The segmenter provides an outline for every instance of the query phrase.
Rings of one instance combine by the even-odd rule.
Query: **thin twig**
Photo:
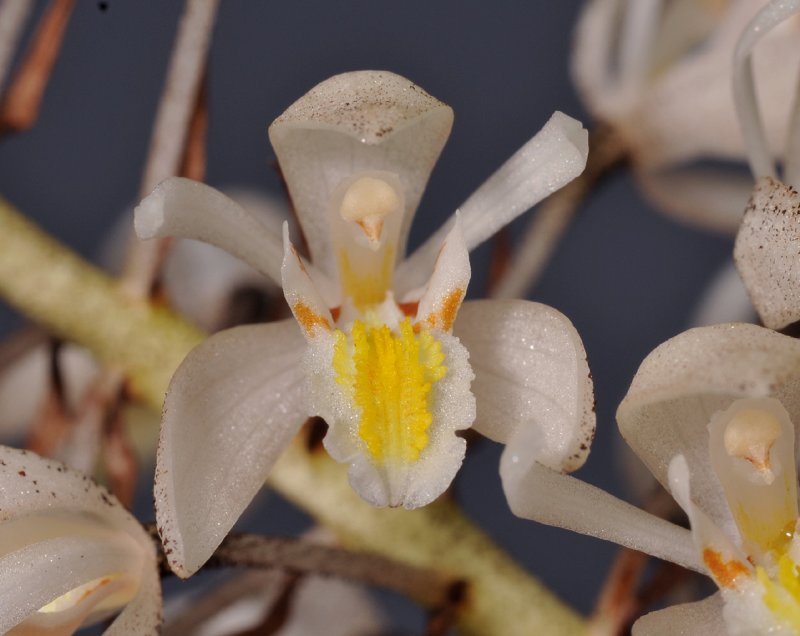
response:
[[[638,605],[635,599],[635,594],[639,580],[644,570],[648,560],[648,556],[640,552],[624,548],[619,551],[612,567],[605,581],[587,628],[587,636],[617,636],[629,621]]]
[[[52,0],[38,27],[25,58],[7,90],[0,108],[0,130],[24,131],[32,127],[38,116],[45,90],[53,68],[59,53],[67,25],[75,4],[74,0]]]
[[[506,273],[494,288],[492,296],[498,298],[524,298],[538,281],[561,239],[572,221],[580,205],[600,180],[626,158],[626,149],[619,137],[607,128],[598,128],[590,134],[589,153],[586,168],[581,175],[545,200],[530,223],[520,244],[516,250]]]
[[[226,537],[207,564],[214,566],[241,566],[265,568],[278,568],[297,574],[313,574],[343,578],[393,590],[422,602],[437,605],[444,603],[449,597],[454,581],[434,571],[405,565],[374,554],[353,551],[335,547],[327,546],[301,539],[290,539],[248,534],[233,534]]]
[[[14,55],[17,49],[17,45],[33,5],[32,0],[3,0],[0,4],[0,90],[5,84],[7,75],[13,61]]]
[[[219,0],[187,0],[169,66],[165,86],[158,109],[139,195],[145,197],[160,181],[177,174],[186,155],[186,144],[193,112],[197,110],[198,99]],[[150,293],[163,257],[164,245],[159,241],[135,242],[129,252],[122,278],[123,288],[135,297],[146,298]]]

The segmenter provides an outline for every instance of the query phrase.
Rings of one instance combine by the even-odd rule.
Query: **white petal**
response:
[[[457,219],[440,250],[431,278],[425,291],[420,299],[415,322],[424,324],[427,328],[450,332],[452,328],[462,301],[465,296],[471,273],[468,251],[464,243],[460,221]]]
[[[762,8],[742,34],[736,47],[734,58],[733,89],[735,102],[749,156],[749,161],[754,177],[775,176],[775,168],[764,127],[765,117],[762,121],[756,90],[752,57],[756,44],[773,29],[792,15],[800,10],[800,0],[773,0]],[[797,67],[788,59],[774,60],[781,67]],[[782,119],[785,126],[787,119]],[[778,151],[784,151],[782,147]]]
[[[583,172],[588,154],[588,133],[577,120],[557,111],[551,117],[542,129],[510,158],[470,196],[459,209],[464,238],[468,251],[473,249],[537,203],[571,181]],[[439,248],[455,222],[453,216],[400,266],[396,276],[397,284],[408,290],[420,285],[432,266]]]
[[[701,601],[678,605],[650,613],[637,620],[633,627],[633,636],[728,636],[728,631],[722,613],[723,605],[721,594],[717,593]]]
[[[737,38],[748,21],[759,8],[759,3],[744,0],[730,3],[715,31],[702,46],[655,77],[653,83],[643,95],[635,110],[618,122],[635,153],[637,162],[651,169],[684,163],[704,157],[743,159],[747,153],[731,96],[730,75],[731,59]],[[800,53],[794,33],[787,31],[769,37],[756,51],[755,60],[757,84],[769,141],[780,151],[786,128],[797,66],[800,61]]]
[[[49,617],[49,623],[81,619],[100,607],[117,608],[134,594],[131,604],[135,611],[140,634],[155,633],[160,621],[161,600],[154,547],[150,538],[138,522],[104,489],[84,475],[71,470],[57,462],[43,459],[31,453],[0,446],[0,588],[0,631],[4,632],[56,598],[84,583],[103,577],[118,577],[128,582],[125,589],[103,599],[103,590],[92,592],[90,601],[74,612],[65,612]]]
[[[470,352],[470,362],[476,376],[472,386],[477,402],[477,417],[473,428],[492,439],[509,445],[509,450],[558,470],[575,470],[585,461],[595,429],[593,388],[585,351],[579,335],[569,320],[557,310],[542,304],[518,300],[483,300],[466,302],[456,321],[455,332]]]
[[[199,240],[216,246],[239,258],[276,282],[280,283],[280,267],[283,250],[278,227],[268,227],[258,218],[218,190],[186,178],[171,177],[158,185],[135,209],[135,230],[140,239],[173,237]]]
[[[584,102],[596,118],[608,120],[611,114],[626,109],[618,104],[619,98],[617,79],[613,73],[616,36],[621,0],[591,0],[584,4],[576,29],[571,64],[571,74]]]
[[[703,572],[689,531],[631,505],[594,486],[546,467],[536,462],[528,463],[525,457],[520,458],[506,449],[502,455],[500,471],[504,491],[514,514],[518,516],[613,542]],[[519,470],[520,463],[528,464],[526,470]]]
[[[713,275],[707,284],[700,300],[693,310],[688,323],[692,326],[704,326],[726,322],[755,322],[756,316],[754,308],[747,291],[737,270],[732,261],[728,261]]]
[[[800,320],[800,260],[797,255],[800,238],[800,197],[795,190],[773,179],[766,177],[757,182],[736,239],[734,254],[736,265],[762,321],[768,328],[779,329]]]
[[[138,577],[136,570],[142,567],[142,555],[129,538],[128,545],[118,539],[118,535],[110,535],[105,541],[96,537],[66,536],[54,538],[29,545],[0,558],[0,632],[4,633],[52,601],[85,583],[119,572],[130,572]],[[91,611],[92,607],[83,607],[85,615],[80,617],[80,623]],[[68,621],[75,621],[75,616],[61,616]]]
[[[306,339],[313,340],[319,332],[330,332],[334,323],[330,310],[314,282],[309,275],[306,266],[290,241],[289,237],[288,224],[284,223],[283,234],[284,255],[281,269],[282,283],[286,300]]]
[[[736,532],[721,488],[710,464],[707,426],[713,414],[740,398],[776,397],[784,405],[796,426],[800,419],[800,393],[796,390],[800,377],[800,342],[767,329],[748,324],[728,324],[692,329],[673,338],[655,349],[643,362],[617,412],[617,419],[623,437],[663,485],[668,488],[667,469],[671,459],[680,453],[685,456],[693,474],[693,499],[723,530]]]
[[[668,471],[670,490],[676,501],[688,516],[693,540],[698,558],[702,559],[705,571],[714,579],[720,589],[726,588],[735,589],[745,579],[752,578],[754,571],[746,556],[732,540],[692,501],[689,468],[684,455],[677,455],[670,463]]]
[[[334,76],[318,85],[294,103],[270,126],[269,134],[312,255],[314,263],[326,272],[335,271],[336,264],[330,241],[329,213],[333,192],[346,179],[363,172],[383,171],[396,173],[403,187],[405,210],[399,243],[399,253],[403,254],[408,230],[432,169],[450,132],[453,117],[451,109],[405,78],[385,71],[359,71]]]
[[[172,380],[165,400],[155,482],[156,518],[169,562],[174,571],[182,577],[190,576],[208,559],[260,488],[272,466],[305,419],[305,410],[301,405],[301,357],[305,342],[292,319],[283,322],[239,327],[216,334],[193,350],[179,368]]]
[[[238,289],[245,288],[262,290],[271,295],[280,293],[278,285],[241,260],[214,246],[199,241],[179,240],[174,243],[168,253],[162,272],[163,286],[172,306],[207,331],[217,331],[227,317],[226,313],[232,294]],[[227,191],[232,199],[261,220],[268,227],[278,228],[290,216],[286,205],[276,199],[257,192],[242,190]]]
[[[730,234],[734,233],[738,230],[752,187],[751,178],[709,169],[693,168],[650,172],[646,170],[637,170],[636,175],[637,181],[649,198],[665,211],[680,220],[710,230]]]

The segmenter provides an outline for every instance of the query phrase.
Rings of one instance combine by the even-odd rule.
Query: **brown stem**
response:
[[[635,597],[637,586],[648,560],[648,556],[640,552],[624,548],[618,551],[617,556],[604,584],[594,611],[589,620],[587,631],[588,636],[615,636],[620,633],[638,607]]]
[[[203,145],[205,132],[204,98],[200,89],[219,0],[187,0],[180,24],[154,126],[139,195],[145,197],[160,182],[179,173],[182,163],[188,167],[190,159],[193,163],[191,169],[196,171],[204,166],[204,149],[198,157],[196,148],[188,149],[190,130],[194,121],[195,133]],[[153,289],[168,243],[161,241],[138,242],[134,237],[122,275],[122,287],[135,298],[147,298]]]
[[[48,81],[59,53],[68,22],[75,4],[74,0],[52,0],[39,25],[24,60],[10,85],[0,106],[0,130],[24,131],[32,127],[37,118]]]
[[[4,86],[10,68],[13,62],[14,55],[17,49],[17,44],[23,31],[33,4],[33,0],[6,0],[0,4],[0,89]]]
[[[209,561],[210,566],[242,566],[264,568],[278,568],[297,574],[313,574],[333,576],[394,590],[421,602],[437,605],[444,603],[449,599],[454,585],[453,581],[434,571],[406,565],[373,554],[320,545],[303,539],[288,539],[246,534],[232,534],[225,539]]]

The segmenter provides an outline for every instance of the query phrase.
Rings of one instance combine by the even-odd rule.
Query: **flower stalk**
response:
[[[467,599],[460,608],[458,623],[468,634],[574,634],[582,628],[582,619],[497,547],[448,500],[414,511],[374,508],[360,500],[348,484],[345,470],[322,453],[309,452],[299,439],[284,454],[269,479],[273,487],[337,533],[347,546],[375,552],[409,565],[437,570],[468,583]],[[133,394],[156,410],[160,408],[170,377],[190,349],[203,340],[205,334],[167,309],[126,295],[115,281],[40,230],[6,202],[0,198],[0,293],[9,303],[60,337],[70,339],[90,349],[102,362],[117,364],[127,372]]]

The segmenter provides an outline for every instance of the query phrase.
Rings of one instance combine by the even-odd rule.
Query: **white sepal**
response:
[[[472,250],[540,201],[571,181],[584,171],[588,154],[588,134],[580,122],[560,112],[556,111],[541,130],[512,156],[471,195],[459,210],[465,244],[468,250]],[[403,286],[402,293],[419,285],[431,269],[440,245],[455,223],[455,214],[403,263],[399,266],[396,279]]]
[[[269,135],[315,264],[326,272],[336,271],[336,256],[331,244],[329,212],[333,193],[345,180],[365,172],[384,171],[396,174],[402,186],[404,208],[398,243],[398,254],[403,254],[409,228],[432,169],[449,135],[453,119],[452,109],[403,77],[386,71],[357,71],[334,76],[317,85],[294,103],[270,126]]]
[[[268,227],[260,219],[225,195],[210,186],[184,178],[172,177],[160,183],[136,208],[134,222],[136,232],[140,239],[171,237],[199,240],[216,246],[239,258],[276,282],[280,283],[280,267],[283,250],[278,227]]]
[[[730,636],[723,615],[723,601],[721,593],[716,593],[701,601],[676,605],[665,609],[652,612],[638,619],[632,629],[633,636]]]
[[[617,412],[617,420],[623,437],[661,483],[668,488],[667,469],[672,458],[681,454],[685,456],[693,475],[693,500],[727,533],[735,533],[734,525],[719,483],[711,465],[708,450],[708,422],[712,413],[727,408],[735,399],[746,398],[776,397],[782,403],[794,421],[800,421],[800,393],[796,390],[800,377],[800,342],[767,329],[751,325],[734,323],[692,329],[676,336],[658,347],[645,358]]]
[[[260,488],[273,465],[307,417],[302,402],[302,371],[300,363],[305,343],[294,319],[281,322],[238,327],[216,334],[194,349],[177,370],[170,384],[164,406],[155,480],[156,519],[170,567],[180,576],[189,577],[208,559]]]

